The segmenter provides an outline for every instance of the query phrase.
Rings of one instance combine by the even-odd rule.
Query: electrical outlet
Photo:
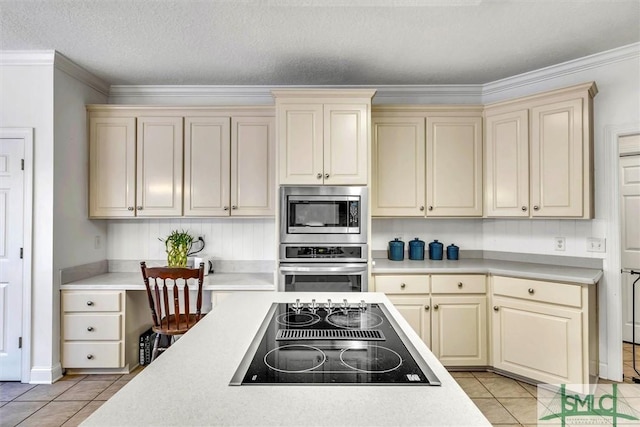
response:
[[[555,237],[554,240],[554,249],[557,251],[565,251],[565,247],[566,241],[565,237]]]
[[[604,253],[606,250],[606,239],[604,238],[600,238],[591,237],[587,238],[587,251],[590,252],[600,252]]]
[[[99,235],[96,235],[94,239],[94,249],[100,249],[101,245],[101,239]]]

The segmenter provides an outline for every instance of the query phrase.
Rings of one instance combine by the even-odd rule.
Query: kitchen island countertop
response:
[[[375,303],[384,303],[418,351],[441,381],[442,386],[392,385],[274,385],[232,386],[228,385],[272,303],[277,302],[293,302],[297,297],[303,301],[332,299],[339,302],[346,294],[310,293],[256,292],[246,296],[232,295],[208,314],[189,332],[107,401],[82,424],[87,426],[234,425],[240,426],[269,425],[302,425],[397,426],[402,425],[439,426],[446,425],[489,426],[489,422],[388,300],[384,294],[376,293],[349,294],[349,302],[365,301]]]
[[[603,275],[603,271],[599,269],[547,264],[486,259],[434,260],[427,259],[418,261],[414,260],[392,261],[385,258],[374,258],[372,265],[372,274],[487,274],[537,280],[542,280],[590,285],[597,284]]]

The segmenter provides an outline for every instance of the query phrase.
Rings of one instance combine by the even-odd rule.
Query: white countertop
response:
[[[398,426],[402,425],[439,426],[449,425],[490,426],[488,421],[383,294],[379,293],[349,294],[349,301],[357,302],[364,298],[367,302],[384,303],[441,382],[441,386],[326,385],[318,386],[307,385],[301,386],[276,385],[232,386],[228,384],[273,302],[292,302],[299,297],[302,301],[331,299],[341,300],[346,294],[314,293],[255,292],[241,296],[232,295],[206,315],[197,325],[107,401],[82,424],[89,426],[153,426],[168,425],[191,426],[229,425],[242,426],[301,425]]]
[[[377,257],[373,263],[372,274],[489,274],[503,276],[552,281],[591,285],[597,283],[603,275],[602,270],[598,269],[573,267],[558,265],[531,263],[486,259],[479,259],[441,260],[437,261],[431,260],[416,261],[412,260],[394,261]]]
[[[216,273],[205,276],[203,286],[203,290],[208,291],[240,291],[244,290],[255,291],[265,290],[266,291],[271,291],[275,290],[274,277],[272,273]],[[134,273],[108,273],[69,283],[60,286],[60,290],[145,290],[144,284],[141,272]]]

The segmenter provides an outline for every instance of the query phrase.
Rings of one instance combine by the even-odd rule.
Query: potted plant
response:
[[[167,262],[169,267],[187,267],[187,258],[192,246],[194,239],[189,233],[183,230],[182,231],[174,230],[165,240],[159,239],[165,243],[165,245],[167,256]]]

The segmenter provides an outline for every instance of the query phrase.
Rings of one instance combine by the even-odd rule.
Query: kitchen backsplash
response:
[[[205,255],[220,259],[233,261],[268,260],[275,260],[276,254],[275,222],[273,218],[201,218],[197,219],[150,219],[128,220],[112,220],[108,222],[107,256],[109,260],[160,260],[166,257],[164,243],[159,238],[165,239],[173,230],[186,230],[196,237],[202,236],[206,244],[205,249],[198,255]]]

